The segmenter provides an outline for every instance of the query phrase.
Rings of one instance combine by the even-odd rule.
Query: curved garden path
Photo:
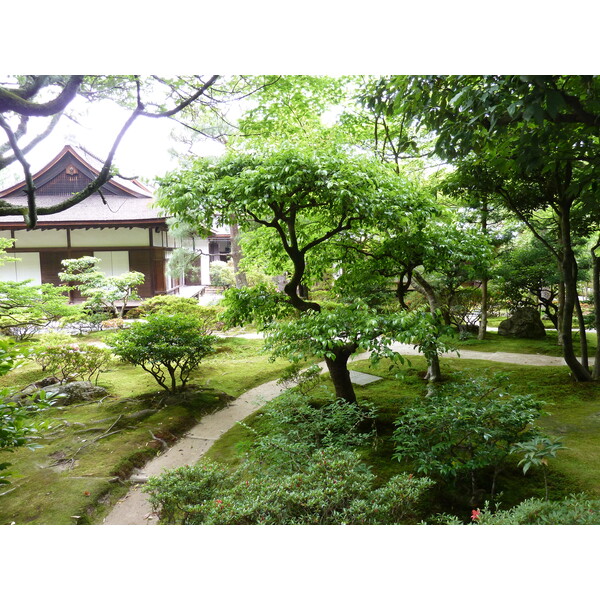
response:
[[[177,443],[148,463],[131,478],[133,485],[129,491],[113,508],[102,523],[108,525],[148,525],[157,524],[157,517],[153,513],[146,494],[141,491],[141,486],[149,476],[158,475],[165,469],[196,463],[202,456],[223,433],[254,412],[268,401],[280,395],[286,389],[275,381],[271,381],[256,387],[244,393],[222,410],[204,417],[201,422],[186,433]],[[460,358],[484,360],[525,365],[552,366],[563,366],[566,362],[560,357],[552,357],[541,355],[498,352],[483,352],[460,350]],[[402,355],[415,355],[419,354],[412,346],[404,344],[396,344],[392,347]],[[369,358],[369,352],[354,356],[353,361]],[[456,353],[448,353],[442,356],[453,357]],[[325,371],[325,363],[320,363],[321,369]]]

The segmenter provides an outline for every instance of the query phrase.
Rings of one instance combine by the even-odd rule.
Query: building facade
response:
[[[210,285],[209,263],[228,248],[228,236],[221,233],[207,239],[176,240],[168,233],[167,218],[155,208],[152,192],[140,182],[114,176],[101,190],[71,208],[55,214],[39,216],[37,228],[28,231],[21,216],[0,216],[0,236],[15,240],[8,254],[20,260],[0,265],[0,280],[30,281],[34,284],[49,283],[61,285],[58,274],[62,269],[61,260],[92,255],[101,259],[100,268],[106,275],[117,275],[130,271],[139,271],[145,275],[145,281],[138,291],[143,299],[159,294],[178,292],[185,282],[172,279],[167,274],[166,265],[170,252],[178,246],[185,245],[198,251],[199,286]],[[52,206],[84,188],[98,175],[103,162],[83,151],[66,145],[53,160],[33,176],[38,206]],[[24,181],[0,191],[0,199],[15,204],[26,205]]]

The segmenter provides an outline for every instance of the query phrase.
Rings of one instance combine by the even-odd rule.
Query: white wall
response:
[[[99,270],[108,276],[115,276],[120,275],[129,271],[129,251],[95,251],[93,256],[102,260],[98,265]]]
[[[108,247],[112,246],[135,247],[145,247],[149,246],[149,240],[148,229],[139,228],[125,229],[113,229],[107,228],[102,230],[94,229],[75,229],[71,231],[71,247],[75,248],[92,247]]]
[[[20,260],[13,262],[6,262],[0,266],[0,280],[7,281],[14,281],[19,282],[27,280],[31,280],[31,285],[41,285],[40,255],[36,252],[30,252],[28,253],[9,253],[8,256],[12,256]]]
[[[62,230],[44,230],[22,231],[15,231],[15,248],[59,248],[67,246],[67,238],[66,231]]]

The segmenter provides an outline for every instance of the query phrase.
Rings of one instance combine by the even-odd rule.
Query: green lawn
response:
[[[153,439],[152,434],[171,444],[205,414],[220,409],[233,397],[254,386],[279,377],[287,365],[285,361],[269,362],[267,356],[260,354],[261,340],[220,339],[217,344],[217,353],[203,362],[193,375],[188,393],[170,395],[162,392],[152,377],[140,368],[117,363],[100,376],[98,384],[108,389],[110,396],[101,402],[69,407],[54,407],[44,413],[44,418],[51,426],[37,442],[43,447],[33,450],[21,448],[11,453],[3,453],[2,460],[12,463],[11,471],[16,474],[11,484],[0,488],[0,524],[65,524],[99,522],[115,500],[126,492],[126,486],[122,483],[136,466],[141,466],[162,448],[161,443]],[[22,387],[45,376],[35,364],[29,364],[3,377],[0,385]],[[112,434],[94,441],[106,433]]]

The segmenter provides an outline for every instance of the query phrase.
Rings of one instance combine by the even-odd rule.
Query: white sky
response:
[[[80,145],[103,160],[108,153],[118,133],[128,116],[129,112],[109,101],[91,104],[77,99],[73,104],[84,108],[88,113],[80,118],[81,126],[64,117],[53,132],[26,156],[34,173],[41,169],[62,150],[65,144]],[[170,155],[169,149],[178,146],[170,137],[170,133],[173,128],[183,129],[179,124],[167,119],[155,119],[139,117],[128,130],[119,147],[114,162],[124,176],[151,179],[177,167],[177,161]],[[204,156],[217,155],[224,151],[221,143],[208,141],[195,143],[194,152]],[[17,176],[19,181],[24,178],[19,164],[11,166],[11,180],[5,184],[13,183],[12,178]]]

